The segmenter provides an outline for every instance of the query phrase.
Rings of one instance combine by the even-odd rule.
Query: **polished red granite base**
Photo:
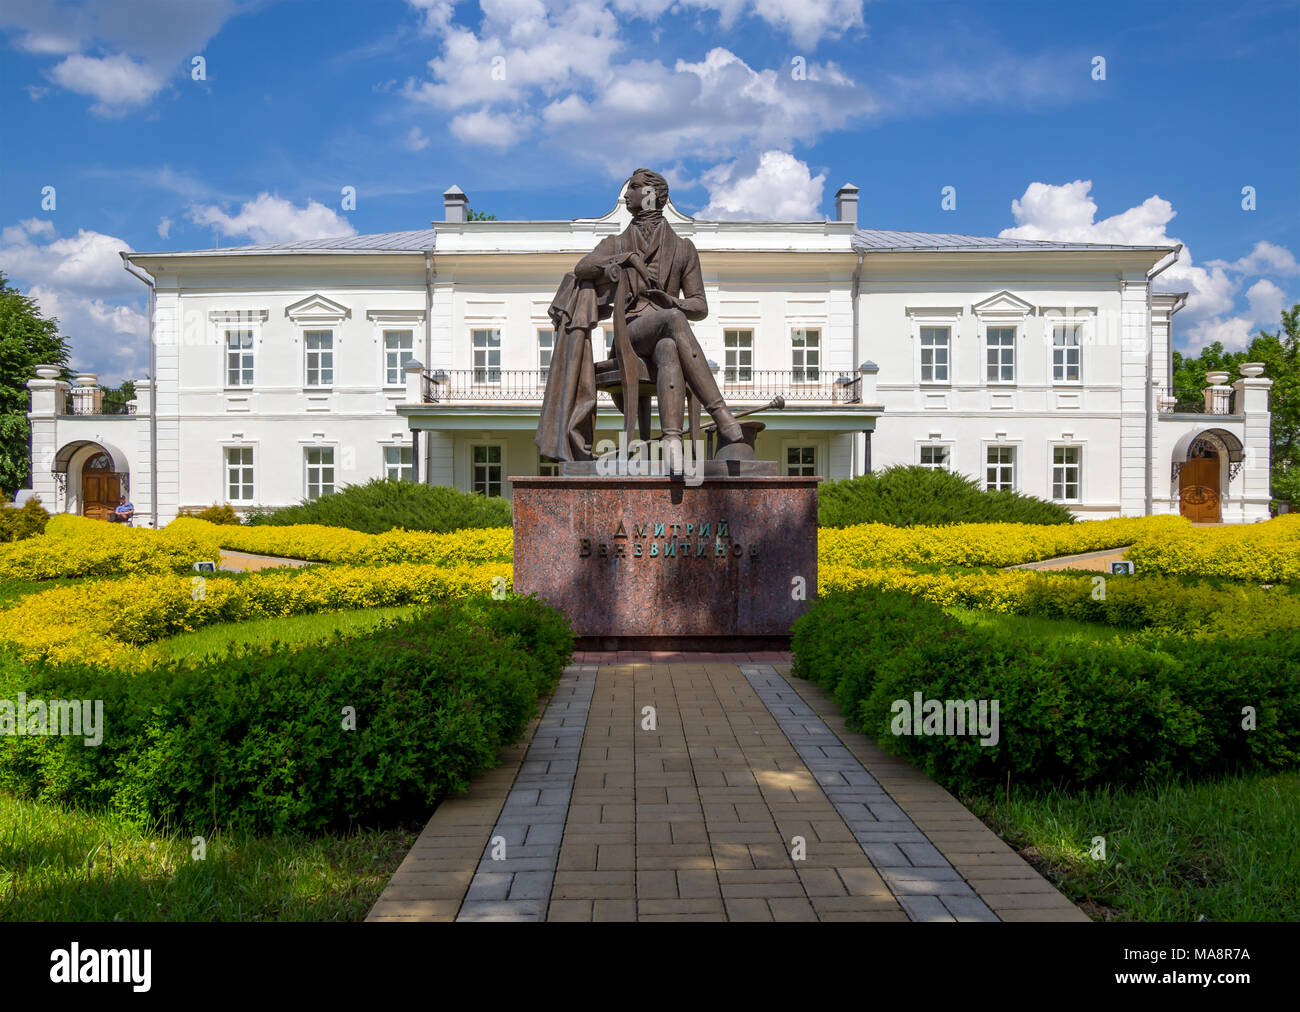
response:
[[[751,476],[706,478],[696,487],[670,478],[558,477],[511,477],[514,493],[514,588],[517,593],[534,593],[567,613],[583,646],[589,649],[764,651],[785,649],[792,621],[805,611],[816,592],[817,478]]]

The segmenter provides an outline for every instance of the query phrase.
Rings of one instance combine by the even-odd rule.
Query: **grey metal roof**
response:
[[[433,228],[418,230],[358,235],[198,250],[152,253],[138,253],[130,255],[143,257],[164,256],[221,256],[264,253],[327,252],[420,252],[435,248],[437,235]]]
[[[852,246],[856,252],[940,251],[945,250],[973,252],[988,251],[1031,251],[1035,250],[1082,251],[1173,250],[1173,246],[1142,246],[1051,241],[975,236],[959,234],[911,232],[871,229],[859,229],[852,234]]]

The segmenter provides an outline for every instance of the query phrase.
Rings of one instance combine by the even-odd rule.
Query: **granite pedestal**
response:
[[[667,477],[592,477],[564,475],[512,477],[514,500],[514,591],[534,594],[567,613],[584,649],[695,650],[781,649],[788,645],[790,626],[815,597],[817,582],[817,477],[757,476],[705,477],[698,486]]]

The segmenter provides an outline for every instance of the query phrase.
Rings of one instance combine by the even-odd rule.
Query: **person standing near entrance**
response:
[[[132,503],[127,500],[125,496],[120,496],[118,505],[114,509],[110,517],[112,522],[129,523],[134,515],[134,507]]]

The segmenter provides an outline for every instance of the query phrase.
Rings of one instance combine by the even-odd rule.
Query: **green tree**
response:
[[[60,334],[58,319],[43,317],[35,301],[10,285],[4,273],[0,271],[0,489],[10,495],[17,489],[26,486],[29,480],[30,432],[26,414],[30,406],[30,396],[25,383],[34,377],[36,364],[54,364],[66,368],[69,351],[66,339]]]
[[[468,210],[468,221],[493,221],[497,220],[496,215],[474,210],[472,208]]]
[[[1300,302],[1288,310],[1284,309],[1280,328],[1272,333],[1261,329],[1244,351],[1227,352],[1219,341],[1203,348],[1199,356],[1192,358],[1173,352],[1174,386],[1181,405],[1187,405],[1206,384],[1206,372],[1219,370],[1228,371],[1230,383],[1241,377],[1240,366],[1246,362],[1263,362],[1265,377],[1272,379],[1273,385],[1270,391],[1272,486],[1274,498],[1297,500],[1296,492],[1300,491],[1300,339]]]

